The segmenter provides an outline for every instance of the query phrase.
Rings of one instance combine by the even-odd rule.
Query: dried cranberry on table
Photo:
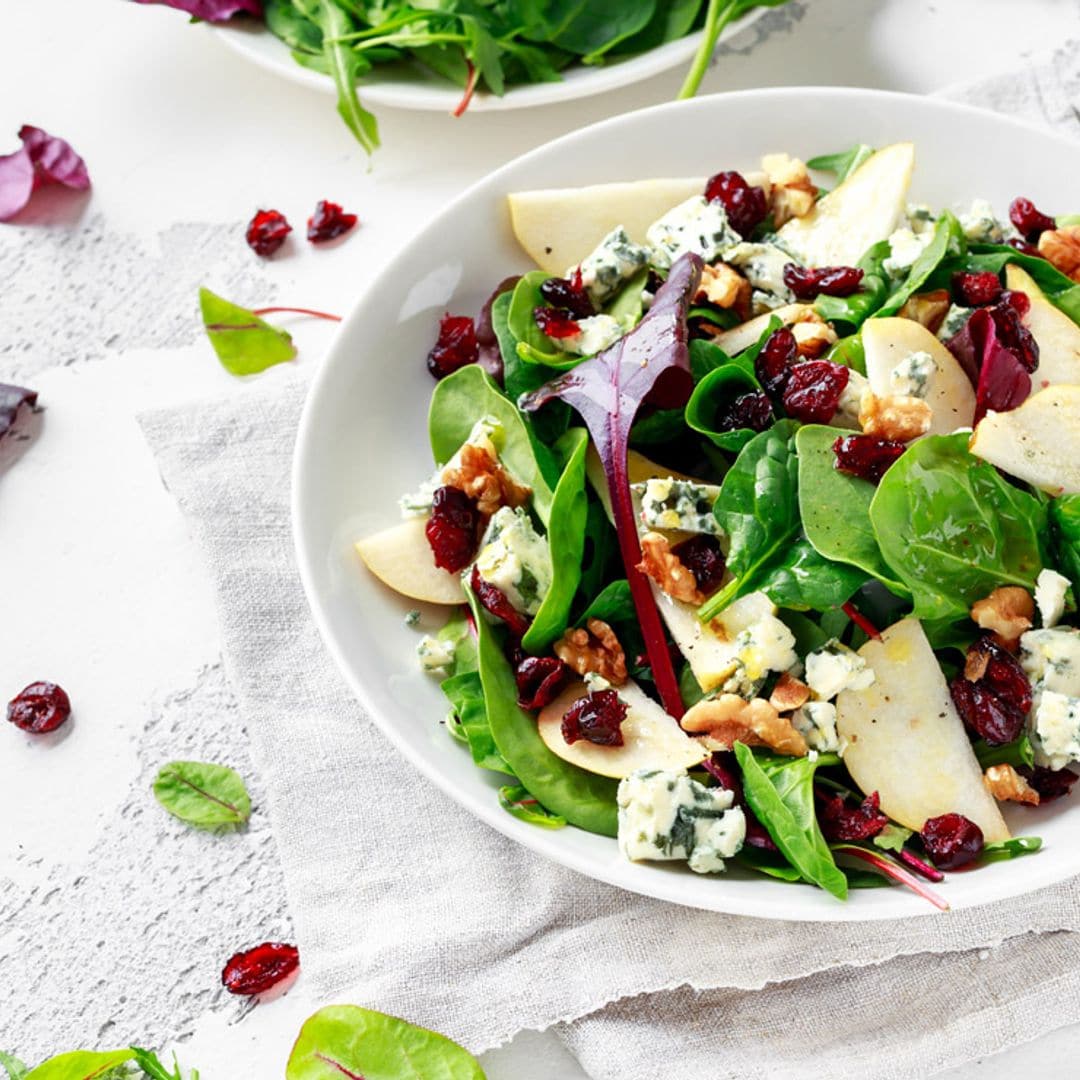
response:
[[[248,996],[264,993],[294,973],[299,966],[299,952],[295,946],[284,943],[267,942],[235,954],[228,960],[223,969],[221,979],[226,990],[235,995]]]
[[[854,267],[819,267],[815,268],[803,267],[795,263],[787,263],[783,270],[783,281],[799,301],[810,301],[821,295],[844,297],[855,293],[860,287],[865,271]]]
[[[324,243],[343,235],[352,229],[357,223],[357,215],[344,212],[341,205],[321,199],[317,204],[314,213],[307,221],[307,239],[313,243]]]
[[[461,572],[469,563],[477,551],[481,520],[476,501],[457,488],[444,486],[434,492],[431,514],[425,526],[426,537],[433,553],[435,565],[452,573]]]
[[[790,416],[804,423],[828,424],[835,414],[841,397],[849,379],[849,369],[845,366],[824,360],[812,360],[794,365],[783,391],[782,400],[784,408]]]
[[[891,465],[900,457],[906,448],[903,443],[869,435],[838,436],[832,447],[835,458],[834,466],[837,470],[877,484]]]
[[[1019,737],[1032,704],[1032,695],[1030,683],[1019,661],[989,635],[983,635],[968,649],[964,671],[951,681],[950,690],[958,713],[969,728],[991,745],[1007,744]]]
[[[621,725],[627,714],[627,706],[614,690],[608,689],[591,693],[575,702],[563,716],[561,729],[564,740],[570,744],[582,739],[601,746],[620,746],[624,744]]]
[[[68,720],[71,712],[70,699],[64,690],[56,684],[46,681],[39,681],[29,685],[7,704],[7,719],[21,729],[33,734],[43,734],[56,730]]]
[[[845,798],[838,794],[831,794],[817,787],[815,793],[819,803],[817,816],[823,834],[829,841],[856,842],[870,839],[882,831],[888,823],[888,818],[881,813],[879,796],[876,791],[871,793],[857,806],[849,806]]]
[[[936,867],[943,870],[956,869],[970,863],[980,856],[984,843],[983,833],[979,826],[961,814],[949,813],[926,820],[919,835],[931,860]]]
[[[549,306],[568,311],[578,318],[586,318],[597,314],[596,309],[588,293],[582,284],[580,271],[577,271],[572,279],[558,278],[549,278],[540,285],[539,291],[541,296]]]
[[[719,433],[744,429],[760,432],[771,426],[773,419],[773,409],[768,397],[762,390],[746,392],[727,403],[719,409],[714,419],[714,428]]]
[[[537,306],[534,310],[534,319],[537,325],[544,334],[553,339],[566,339],[580,333],[580,326],[573,316],[566,311],[552,307]]]
[[[476,362],[479,357],[479,345],[473,319],[467,316],[455,316],[448,313],[441,318],[437,341],[428,354],[427,363],[428,370],[436,379],[440,379],[469,364]]]
[[[1001,297],[1003,289],[997,274],[990,271],[973,272],[957,271],[952,276],[952,291],[957,303],[967,307],[981,307],[994,303]]]
[[[1009,215],[1011,222],[1022,235],[1027,242],[1034,243],[1043,232],[1054,229],[1056,225],[1055,219],[1039,211],[1030,199],[1023,197],[1018,197],[1010,204]]]
[[[744,238],[748,238],[755,228],[764,221],[768,213],[767,197],[762,189],[749,184],[738,171],[725,171],[712,176],[706,184],[705,197],[707,201],[720,200],[731,226]]]
[[[245,235],[247,243],[255,253],[263,257],[269,257],[281,248],[292,229],[284,215],[276,210],[265,210],[259,209],[248,224]]]
[[[712,535],[702,533],[689,537],[672,547],[671,552],[693,574],[698,590],[706,597],[719,588],[724,574],[726,562],[718,538]]]
[[[547,656],[543,657],[526,656],[516,664],[515,677],[518,693],[518,703],[521,708],[530,711],[541,709],[551,703],[558,695],[568,678],[570,669],[559,658]]]
[[[755,374],[764,391],[774,400],[780,398],[787,383],[798,356],[797,342],[791,330],[784,327],[773,332],[762,347],[755,359]]]
[[[504,622],[515,637],[520,639],[529,628],[530,619],[513,607],[505,593],[496,586],[485,580],[481,575],[478,567],[474,567],[470,579],[470,588],[479,602],[490,614]]]

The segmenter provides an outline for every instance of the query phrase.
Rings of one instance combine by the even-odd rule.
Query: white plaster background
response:
[[[0,700],[37,678],[55,679],[72,693],[76,719],[57,735],[36,740],[7,726],[0,733],[0,1045],[33,1061],[64,1048],[136,1042],[177,1050],[208,1079],[267,1080],[278,1076],[302,1019],[322,1003],[307,999],[302,978],[284,999],[252,1007],[221,992],[217,972],[232,950],[271,937],[289,937],[289,924],[272,837],[259,813],[259,783],[248,762],[243,725],[224,681],[209,583],[133,420],[142,409],[246,390],[222,371],[198,332],[195,289],[202,282],[241,302],[300,304],[343,313],[391,253],[449,198],[493,166],[586,122],[672,97],[682,76],[675,72],[608,96],[524,113],[469,115],[463,120],[382,109],[384,147],[370,171],[326,98],[251,68],[177,13],[114,0],[3,0],[0,153],[14,148],[19,125],[32,122],[69,139],[88,160],[95,189],[85,198],[45,192],[17,225],[0,225],[0,379],[37,388],[47,410],[23,425],[34,440],[5,446],[0,466]],[[704,87],[708,92],[759,85],[844,83],[923,92],[1013,66],[1019,58],[1080,36],[1080,2],[1073,0],[794,0],[726,48]],[[228,762],[247,775],[256,807],[249,830],[223,838],[194,833],[160,812],[147,787],[160,763],[183,756]],[[298,225],[324,196],[360,213],[363,227],[335,249],[318,251],[296,238],[269,264],[255,259],[242,242],[242,227],[256,206],[276,206]],[[1073,1075],[1080,1030],[1069,1028],[1035,1044],[950,1074],[954,1080],[979,1080],[1031,1069],[1049,1080]],[[483,1060],[492,1080],[576,1080],[583,1075],[553,1039],[528,1033]],[[331,332],[324,324],[296,323],[301,364],[316,364]]]

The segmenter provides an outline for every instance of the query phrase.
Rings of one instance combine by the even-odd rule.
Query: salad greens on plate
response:
[[[496,285],[478,318],[444,314],[426,365],[436,380],[428,420],[434,471],[400,499],[401,521],[355,543],[367,570],[407,599],[421,668],[439,681],[448,701],[446,753],[465,753],[499,778],[491,796],[519,820],[548,829],[571,826],[614,838],[629,860],[684,863],[697,874],[739,871],[815,885],[844,900],[850,889],[898,883],[947,908],[930,886],[950,870],[1038,852],[1039,838],[1011,835],[1020,814],[1068,793],[1080,747],[1080,228],[1017,197],[1003,216],[981,198],[960,209],[911,202],[915,147],[901,143],[824,155],[807,163],[781,152],[764,156],[758,169],[510,195],[513,231],[535,267]]]

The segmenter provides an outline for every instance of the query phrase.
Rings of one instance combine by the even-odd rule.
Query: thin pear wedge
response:
[[[1032,277],[1022,268],[1014,263],[1006,266],[1006,289],[1025,293],[1030,301],[1030,309],[1021,319],[1031,332],[1039,348],[1039,366],[1032,376],[1034,387],[1041,388],[1061,384],[1080,385],[1080,327],[1049,300]]]
[[[425,535],[426,518],[409,518],[395,525],[355,542],[356,551],[372,574],[393,590],[412,599],[434,604],[453,605],[464,603],[465,597],[459,576],[435,566],[432,551]]]

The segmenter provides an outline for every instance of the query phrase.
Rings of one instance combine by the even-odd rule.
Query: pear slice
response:
[[[970,452],[1008,473],[1054,496],[1080,493],[1080,385],[1055,385],[1034,394],[1016,409],[1002,413],[988,412],[976,428],[970,443]]]
[[[1039,348],[1039,365],[1033,376],[1034,386],[1042,388],[1058,384],[1080,385],[1080,326],[1050,301],[1030,275],[1017,264],[1008,264],[1006,268],[1006,289],[1025,293],[1030,301],[1030,309],[1021,319],[1031,332]]]
[[[895,229],[905,209],[915,160],[914,146],[910,143],[897,143],[879,150],[835,189],[823,197],[807,215],[790,220],[777,233],[782,245],[811,266],[853,266],[873,244],[888,237]]]
[[[710,753],[703,744],[683,731],[679,724],[630,680],[616,691],[629,708],[621,727],[624,744],[618,747],[602,746],[580,739],[569,745],[563,737],[561,727],[563,716],[570,706],[588,693],[584,683],[576,682],[567,687],[557,699],[540,711],[538,719],[539,736],[550,750],[564,760],[593,773],[620,779],[640,769],[652,769],[682,771],[698,765]]]
[[[924,352],[930,355],[937,369],[930,382],[926,400],[934,412],[928,434],[949,434],[962,427],[970,427],[974,416],[976,397],[970,380],[954,356],[927,328],[910,319],[894,317],[868,319],[863,325],[862,338],[865,352],[866,372],[872,392],[880,396],[891,395],[890,374],[897,364],[915,352]]]
[[[869,641],[858,651],[875,673],[875,682],[865,690],[841,692],[837,700],[837,731],[847,745],[843,762],[863,793],[879,792],[881,810],[901,825],[920,831],[927,819],[953,812],[962,814],[981,827],[986,841],[1006,840],[1010,834],[995,801],[983,783],[982,773],[952,699],[944,676],[919,621],[909,617],[886,629],[879,640]]]
[[[773,318],[778,318],[784,326],[796,325],[803,321],[814,317],[814,310],[812,305],[798,303],[784,306],[757,316],[711,338],[712,342],[718,346],[729,356],[734,356],[757,342]]]
[[[612,229],[622,224],[632,240],[643,244],[648,227],[669,210],[692,196],[703,194],[705,182],[704,178],[674,178],[603,184],[573,188],[533,190],[508,194],[512,229],[519,243],[543,271],[560,276],[587,256]]]
[[[412,599],[435,604],[452,605],[464,603],[465,597],[459,576],[435,566],[431,549],[425,534],[426,518],[409,518],[391,527],[357,541],[354,546],[360,557],[374,575],[393,590]]]

